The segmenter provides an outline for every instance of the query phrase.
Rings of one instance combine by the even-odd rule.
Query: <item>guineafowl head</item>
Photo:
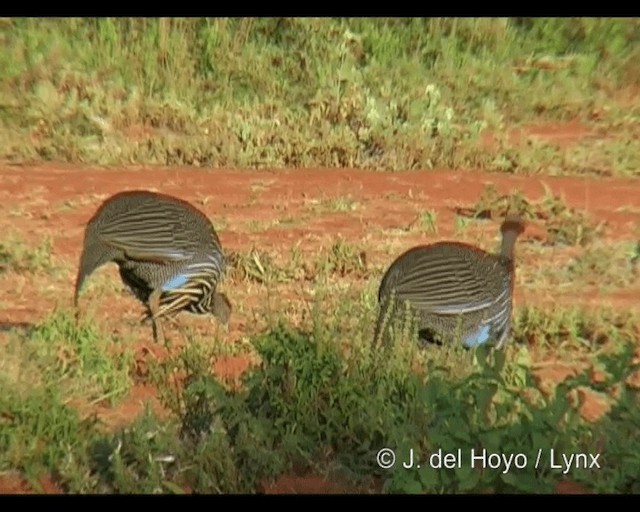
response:
[[[519,214],[510,213],[512,214],[507,214],[501,226],[502,242],[501,257],[508,260],[513,260],[514,247],[517,237],[525,231],[525,223],[523,218]]]
[[[223,325],[227,325],[229,321],[232,310],[232,305],[229,299],[224,293],[219,293],[217,292],[213,294],[209,307],[211,312]]]

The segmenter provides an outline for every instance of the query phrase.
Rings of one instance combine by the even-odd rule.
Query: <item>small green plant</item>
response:
[[[585,213],[576,211],[566,206],[566,203],[560,198],[552,194],[549,188],[545,185],[545,195],[539,203],[539,211],[537,214],[537,218],[544,221],[550,238],[550,242],[554,244],[559,243],[574,245],[584,246],[596,239],[601,232],[604,225],[602,224],[596,225],[590,221]]]
[[[363,489],[375,478],[384,482],[383,492],[412,493],[549,492],[565,474],[551,463],[551,449],[558,453],[600,453],[601,470],[582,468],[572,472],[570,477],[599,492],[628,492],[636,489],[637,391],[626,383],[639,366],[634,362],[638,316],[609,310],[598,311],[521,308],[516,311],[513,338],[504,351],[418,345],[410,317],[393,326],[388,346],[371,345],[376,301],[371,292],[363,292],[358,302],[347,303],[348,290],[337,296],[318,291],[310,317],[298,327],[283,319],[250,338],[250,351],[257,361],[244,372],[239,385],[231,385],[216,376],[212,367],[222,352],[207,339],[193,340],[180,352],[157,364],[152,378],[167,412],[161,418],[149,409],[122,429],[106,432],[91,414],[85,420],[73,407],[80,397],[97,396],[120,381],[93,380],[94,375],[118,374],[104,365],[107,359],[119,360],[115,350],[105,355],[99,334],[87,325],[75,326],[69,316],[60,312],[35,327],[20,343],[32,349],[22,353],[9,343],[3,350],[0,378],[4,392],[0,400],[0,471],[17,471],[35,485],[40,474],[51,473],[62,488],[70,492],[131,493],[243,493],[260,491],[268,482],[285,473],[330,473]],[[605,376],[594,381],[589,368],[548,391],[539,389],[534,358],[546,349],[583,358]],[[572,397],[580,386],[618,398],[610,415],[594,425],[582,421]],[[384,465],[389,459],[379,455],[383,448],[394,450],[396,458],[392,468]],[[443,466],[445,458],[459,461],[451,467]],[[24,371],[38,378],[23,379]]]
[[[181,431],[178,422],[162,422],[148,409],[129,428],[95,443],[93,464],[100,477],[99,485],[104,492],[164,494],[183,494],[187,492],[204,493],[225,493],[248,492],[253,489],[247,484],[252,480],[242,476],[235,465],[235,456],[224,431],[210,430],[192,438]],[[186,396],[195,396],[197,392],[190,388]],[[188,407],[197,407],[191,401]]]
[[[247,253],[230,252],[227,256],[230,269],[230,277],[233,279],[246,280],[264,284],[273,280],[277,280],[286,277],[285,273],[274,261],[273,257],[266,252],[253,248]]]
[[[420,229],[425,232],[431,234],[438,234],[437,217],[437,213],[433,210],[429,210],[420,213],[418,217],[418,221]]]
[[[86,323],[76,324],[72,315],[65,311],[57,311],[36,325],[24,337],[15,334],[5,350],[15,362],[10,381],[17,389],[21,389],[37,375],[41,382],[55,385],[56,389],[65,389],[68,393],[93,403],[107,401],[111,402],[125,394],[131,384],[129,373],[132,361],[128,352],[124,351],[109,350],[109,344],[94,327]]]
[[[351,212],[357,210],[359,207],[359,203],[350,196],[342,196],[332,199],[329,203],[329,207],[331,211],[340,212]]]
[[[640,489],[637,478],[637,469],[640,463],[639,455],[640,443],[640,438],[638,434],[640,426],[640,402],[637,390],[631,390],[625,389],[620,400],[613,408],[611,412],[595,430],[591,447],[591,453],[599,455],[599,471],[577,474],[576,479],[588,486],[598,493],[638,493]]]
[[[633,283],[637,277],[637,271],[633,259],[633,247],[629,244],[611,244],[606,246],[602,245],[587,248],[582,254],[569,263],[567,270],[569,280],[587,284],[598,284],[604,287],[625,287]]]
[[[0,273],[9,271],[33,273],[53,269],[52,256],[52,243],[50,238],[45,238],[41,243],[34,247],[30,247],[23,241],[19,235],[15,233],[10,233],[4,240],[0,242]]]
[[[481,219],[500,219],[505,217],[508,212],[518,213],[528,218],[532,218],[534,214],[531,206],[528,200],[524,197],[519,190],[509,195],[501,195],[494,184],[488,184],[484,188],[482,193],[472,208],[459,208],[455,211],[459,216]]]
[[[507,212],[518,213],[527,219],[543,222],[547,230],[549,242],[553,244],[562,244],[584,246],[596,239],[604,227],[602,223],[596,224],[590,220],[586,214],[568,207],[563,199],[553,194],[549,187],[545,185],[545,195],[538,201],[532,202],[525,198],[520,191],[505,195],[501,195],[493,183],[485,187],[479,199],[472,208],[457,208],[457,213],[465,217],[480,218],[502,219],[506,216]]]
[[[76,411],[67,405],[53,387],[38,386],[26,392],[8,386],[4,382],[3,391],[0,395],[0,461],[0,472],[17,469],[35,488],[39,489],[38,478],[46,473],[53,473],[65,478],[86,478],[87,446],[96,435],[94,418],[83,420]]]
[[[523,307],[518,309],[514,315],[514,337],[517,343],[555,350],[568,349],[577,350],[581,348],[596,351],[602,347],[611,344],[615,345],[628,343],[636,337],[639,332],[637,316],[629,312],[620,311],[610,308],[602,308],[592,311],[577,307],[565,309],[528,307]]]
[[[349,276],[356,277],[365,277],[367,273],[367,264],[366,253],[351,243],[339,237],[338,240],[331,245],[327,255],[322,254],[318,256],[315,265],[316,273],[322,275],[337,275],[341,277]]]

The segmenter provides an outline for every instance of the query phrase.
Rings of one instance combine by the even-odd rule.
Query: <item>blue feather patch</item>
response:
[[[463,341],[464,346],[468,348],[474,348],[482,344],[486,343],[489,339],[490,331],[490,325],[485,325],[476,331],[466,336]]]
[[[179,274],[169,280],[163,285],[162,290],[164,291],[168,291],[173,289],[178,288],[183,285],[189,280],[189,276],[184,274]]]

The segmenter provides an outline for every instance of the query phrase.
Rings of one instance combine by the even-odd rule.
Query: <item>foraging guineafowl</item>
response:
[[[219,239],[209,219],[201,212],[188,203],[167,195],[146,191],[126,191],[107,198],[87,224],[75,288],[74,303],[77,309],[79,293],[85,280],[99,267],[110,262],[116,262],[123,281],[147,307],[146,317],[152,320],[155,342],[164,343],[164,333],[158,319],[173,316],[182,310],[199,314],[212,313],[223,324],[227,325],[232,307],[226,295],[217,292],[217,287],[225,272],[226,264]]]
[[[501,227],[502,245],[500,254],[490,254],[478,248],[457,242],[441,242],[408,250],[394,261],[382,279],[378,296],[380,311],[374,335],[374,343],[378,343],[388,321],[398,313],[400,304],[408,304],[415,315],[422,340],[441,342],[452,338],[461,339],[464,346],[470,348],[493,341],[497,349],[503,347],[511,331],[512,297],[514,282],[514,267],[513,252],[516,239],[524,230],[524,222],[518,215],[507,215]]]

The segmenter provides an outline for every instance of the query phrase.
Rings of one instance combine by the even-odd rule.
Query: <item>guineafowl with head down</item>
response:
[[[139,300],[147,306],[146,318],[152,320],[155,342],[164,343],[165,339],[160,319],[173,316],[182,311],[198,314],[212,313],[222,324],[228,324],[232,306],[226,295],[218,292],[217,288],[225,273],[226,264],[219,239],[210,220],[201,212],[190,204],[175,197],[148,191],[127,191],[112,196],[103,203],[87,224],[75,287],[74,302],[77,309],[79,294],[84,282],[96,269],[109,262],[116,262],[121,278]]]
[[[509,214],[501,224],[502,244],[500,254],[490,254],[476,247],[456,242],[440,242],[410,249],[395,260],[384,275],[379,288],[378,298],[380,309],[374,336],[374,344],[387,339],[389,322],[407,307],[415,315],[421,340],[442,343],[459,339],[465,347],[472,348],[487,343],[493,343],[496,348],[502,348],[511,334],[511,326],[514,280],[514,247],[516,239],[524,230],[524,221],[519,215]]]

